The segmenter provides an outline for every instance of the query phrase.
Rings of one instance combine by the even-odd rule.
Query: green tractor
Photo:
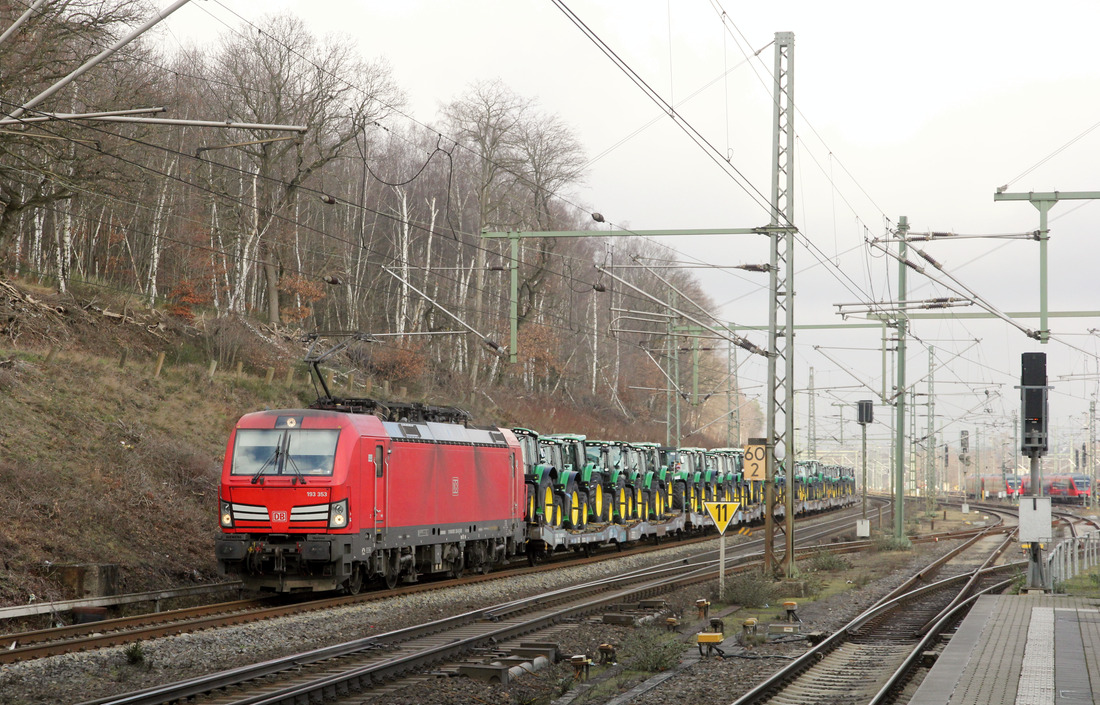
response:
[[[577,529],[585,527],[588,522],[588,494],[582,481],[580,471],[576,469],[576,459],[572,452],[573,448],[566,442],[553,436],[539,436],[540,455],[550,465],[558,470],[556,481],[553,485],[554,500],[559,503],[561,508],[561,517],[560,526],[567,529]]]
[[[539,442],[540,438],[537,432],[523,428],[512,428],[521,446],[524,465],[524,478],[526,490],[526,522],[531,523],[544,524],[555,527],[562,525],[562,502],[555,492],[555,487],[559,474],[558,468],[548,461]]]
[[[576,434],[555,434],[550,437],[561,441],[563,460],[566,468],[577,472],[577,484],[585,495],[588,514],[585,521],[601,523],[610,521],[612,513],[612,498],[608,491],[610,482],[601,451],[601,443],[596,441],[589,442],[585,436]]]
[[[672,509],[671,479],[669,475],[667,465],[662,465],[662,457],[661,448],[657,443],[647,442],[638,442],[630,445],[640,454],[644,467],[642,478],[642,486],[645,499],[644,505],[648,510],[645,518],[659,520],[665,517]]]

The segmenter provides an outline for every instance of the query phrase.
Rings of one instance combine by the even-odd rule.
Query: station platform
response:
[[[1047,595],[1003,595],[980,597],[910,701],[911,705],[1100,705],[1100,598]]]

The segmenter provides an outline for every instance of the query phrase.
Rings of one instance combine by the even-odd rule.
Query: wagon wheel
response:
[[[531,543],[529,543],[526,553],[528,562],[531,567],[535,566],[546,561],[548,557],[547,551],[543,547],[533,548]]]

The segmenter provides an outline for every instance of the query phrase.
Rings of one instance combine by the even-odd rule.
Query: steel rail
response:
[[[911,670],[915,667],[919,658],[947,627],[960,619],[964,610],[968,610],[979,597],[996,591],[1000,592],[1009,587],[1017,580],[1013,577],[982,589],[945,611],[925,633],[901,664],[869,702],[868,705],[883,705],[897,688],[903,687]],[[1014,565],[1026,565],[1026,562],[1020,562]],[[979,571],[975,571],[975,576]]]
[[[188,697],[279,671],[386,645],[392,646],[396,640],[413,638],[414,628],[368,638],[347,644],[258,664],[254,675],[248,673],[249,666],[226,674],[216,674],[173,685],[94,702],[121,705],[145,705]],[[671,574],[672,588],[678,583],[686,585],[711,580],[717,569],[717,561],[709,560],[694,566],[689,573],[684,573],[685,565],[695,557],[670,562],[595,581],[585,586],[574,586],[468,613],[469,618],[496,623],[502,622],[525,606],[545,607],[548,603],[565,598],[579,589],[613,589],[626,581],[640,579],[651,580],[654,574]],[[362,667],[353,673],[317,686],[328,693],[365,686],[368,681],[366,674],[375,679],[383,678],[449,657],[447,651],[438,646],[419,656],[406,656]],[[592,609],[623,599],[622,593],[587,603],[589,607],[572,607],[565,610]],[[448,623],[458,626],[460,622],[441,620],[426,627],[424,633],[433,633],[448,628]],[[491,631],[489,637],[495,639],[510,638],[505,631]],[[478,644],[476,636],[455,644],[467,647]],[[657,588],[649,586],[631,588],[627,593],[634,594]],[[292,698],[300,698],[299,686],[288,686],[293,692]],[[515,633],[523,633],[540,627],[529,624]],[[741,564],[735,570],[747,570],[758,562]],[[505,625],[500,629],[512,629],[515,625]]]
[[[470,575],[456,580],[431,582],[407,586],[388,592],[371,592],[356,596],[337,596],[297,603],[292,606],[260,609],[250,612],[241,609],[249,601],[240,601],[159,613],[4,635],[0,636],[0,644],[12,644],[8,649],[0,651],[0,664],[64,654],[74,651],[120,645],[146,639],[250,621],[259,621],[307,611],[387,598],[392,596],[447,588],[454,585],[501,579],[518,575],[551,570],[563,567],[562,563],[552,561],[535,567],[516,567],[496,571],[490,575]],[[568,565],[580,565],[645,553],[661,549],[657,544],[640,544],[631,548],[570,561]],[[831,527],[846,521],[847,510],[841,510],[838,516],[825,516],[812,528]],[[686,545],[714,540],[715,535],[683,537],[676,545]],[[835,533],[836,528],[826,528],[810,535],[806,540]],[[753,554],[742,551],[731,558],[751,558]],[[147,599],[152,595],[165,595],[161,592],[141,594]],[[226,620],[220,624],[216,616],[220,612]],[[699,554],[704,556],[717,551],[710,551]],[[237,613],[230,618],[225,613]],[[228,584],[239,588],[239,583]]]
[[[398,643],[482,622],[489,624],[499,623],[503,614],[516,612],[521,602],[530,607],[544,607],[546,603],[568,599],[570,593],[580,594],[607,591],[619,584],[641,581],[651,577],[635,572],[629,575],[617,576],[472,611],[427,623],[307,652],[132,693],[90,701],[81,705],[151,705],[193,697],[210,691],[326,660],[393,646]],[[557,610],[528,622],[555,621],[565,614],[596,609],[605,605],[623,601],[627,596],[648,594],[664,586],[677,583],[690,584],[710,579],[713,567],[706,564],[687,573],[666,577],[638,586],[622,589],[609,596]],[[426,659],[431,662],[438,655],[445,654],[447,646],[462,645],[466,647],[491,639],[510,638],[505,636],[513,631],[518,635],[526,632],[515,625],[504,625],[480,634],[429,650]],[[410,668],[416,658],[402,657],[358,669],[348,680],[376,671],[382,677]],[[663,567],[661,573],[678,572],[672,567]]]
[[[952,601],[934,617],[925,624],[916,632],[919,637],[926,634],[938,624],[944,616],[954,611],[957,606],[969,598],[971,592],[978,583],[980,576],[980,570],[990,567],[991,563],[1001,556],[1016,538],[1017,532],[1013,531],[1005,539],[972,575],[970,580]]]
[[[998,566],[982,568],[904,591],[900,587],[856,617],[843,627],[734,701],[731,705],[750,705],[767,700],[786,683],[793,681],[838,647],[863,626],[908,602],[930,593],[941,590],[961,582],[968,584],[973,573],[989,575],[1010,570],[1018,570],[1025,562],[1017,562]],[[928,573],[928,567],[919,572]]]

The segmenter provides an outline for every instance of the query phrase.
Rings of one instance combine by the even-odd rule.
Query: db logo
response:
[[[452,477],[452,496],[458,496],[459,492],[459,477]]]
[[[287,511],[275,511],[271,513],[272,521],[275,522],[287,522]]]

